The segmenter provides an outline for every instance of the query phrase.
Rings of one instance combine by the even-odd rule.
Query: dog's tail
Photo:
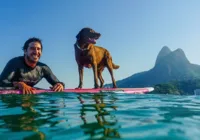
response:
[[[112,65],[113,69],[118,69],[120,66],[119,65],[115,65],[113,62]]]
[[[112,62],[112,68],[114,69],[118,69],[120,66],[113,63],[112,58],[109,52],[108,53],[107,49],[105,55],[108,63],[111,64]]]

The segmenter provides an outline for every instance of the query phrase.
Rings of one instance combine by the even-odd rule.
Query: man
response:
[[[0,76],[0,87],[13,87],[13,88],[21,90],[23,94],[35,94],[34,89],[35,91],[34,85],[35,85],[43,78],[44,78],[52,85],[51,89],[56,92],[58,92],[63,91],[64,87],[64,83],[60,82],[52,72],[51,70],[46,64],[39,62],[39,60],[42,54],[42,50],[43,48],[41,40],[38,38],[33,37],[33,38],[28,39],[23,46],[24,56],[22,56],[16,57],[10,60],[7,64]]]

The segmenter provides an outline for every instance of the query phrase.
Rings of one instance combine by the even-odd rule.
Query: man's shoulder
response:
[[[16,57],[15,57],[9,60],[9,63],[20,63],[18,62],[23,61],[24,57],[22,56],[18,56]]]
[[[44,69],[48,69],[50,67],[46,64],[41,62],[38,62],[37,65],[37,67],[40,67]]]
[[[51,71],[50,67],[46,64],[41,62],[38,62],[37,65],[37,69],[39,69],[43,71],[45,73],[49,73]]]

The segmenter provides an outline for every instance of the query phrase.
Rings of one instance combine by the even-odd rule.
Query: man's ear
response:
[[[24,54],[27,54],[27,50],[24,50]]]

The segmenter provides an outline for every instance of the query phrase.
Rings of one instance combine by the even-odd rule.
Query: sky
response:
[[[199,55],[200,51],[200,0],[99,0],[33,0],[0,0],[0,42],[1,46],[0,65],[0,73],[11,58],[18,56],[23,55],[22,47],[25,41],[31,37],[37,37],[42,39],[43,47],[42,55],[40,61],[48,65],[59,80],[65,83],[66,88],[74,88],[78,86],[79,82],[77,64],[75,60],[74,49],[74,44],[76,41],[76,36],[81,29],[85,27],[89,27],[100,33],[101,37],[97,41],[97,45],[106,48],[111,53],[114,63],[120,65],[120,69],[114,70],[114,75],[116,80],[120,80],[139,72],[146,71],[154,67],[157,55],[163,46],[167,46],[173,51],[179,48],[183,49],[189,61],[194,64],[200,64],[200,59]],[[94,86],[92,69],[85,68],[84,73],[83,88],[89,88]],[[109,73],[106,68],[103,73],[105,83],[111,83],[111,78]],[[36,85],[39,87],[47,88],[51,85],[44,79]]]

